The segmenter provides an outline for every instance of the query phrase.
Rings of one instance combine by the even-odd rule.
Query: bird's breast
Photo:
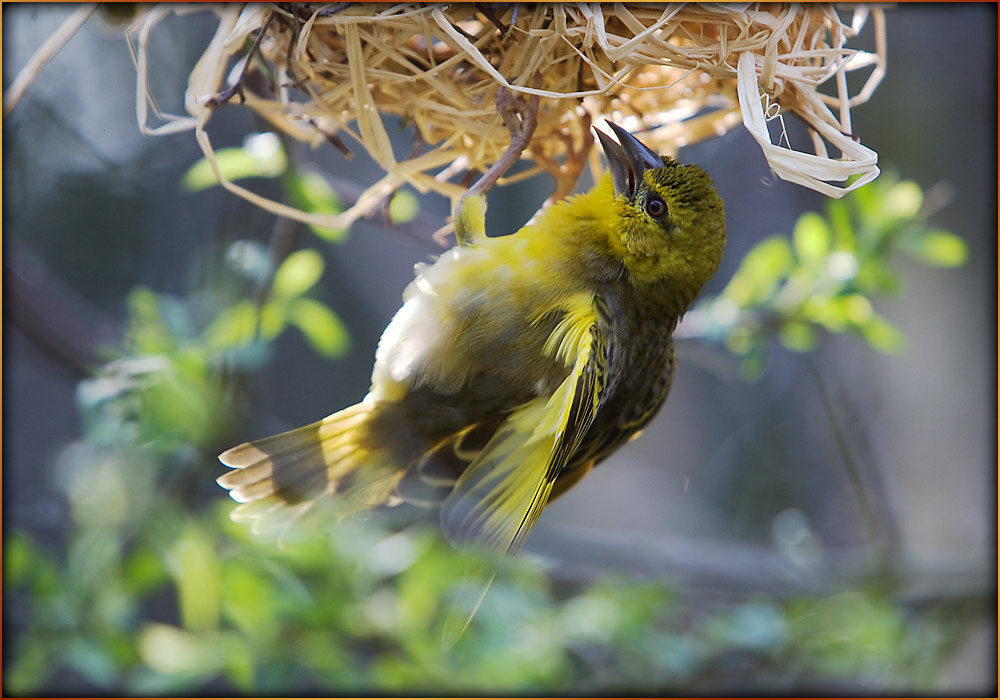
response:
[[[612,291],[605,294],[605,301],[614,329],[607,369],[607,392],[595,423],[597,430],[610,425],[642,427],[665,400],[673,376],[674,360],[672,335],[679,319],[667,310],[637,298],[636,293],[629,290],[625,292]]]

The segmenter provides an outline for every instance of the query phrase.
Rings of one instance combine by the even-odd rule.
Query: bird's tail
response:
[[[394,489],[402,471],[389,451],[371,446],[372,441],[366,439],[366,427],[376,406],[366,400],[309,425],[263,439],[238,445],[219,455],[220,462],[233,469],[219,478],[217,483],[229,490],[232,498],[241,503],[232,513],[233,520],[253,520],[258,529],[306,510],[322,495],[334,493],[342,494],[337,502],[348,512],[389,503],[394,500]]]

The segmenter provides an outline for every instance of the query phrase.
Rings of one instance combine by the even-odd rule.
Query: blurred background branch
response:
[[[784,598],[803,596],[824,596],[852,588],[879,588],[905,599],[969,601],[984,598],[991,589],[991,578],[983,568],[926,567],[900,558],[888,559],[875,547],[822,548],[812,533],[803,533],[796,545],[776,546],[729,543],[706,539],[616,533],[594,528],[552,526],[541,530],[528,550],[556,575],[577,582],[591,582],[613,573],[644,578],[668,580],[676,590],[735,594],[757,593]]]
[[[5,319],[12,323],[32,341],[39,350],[78,379],[86,378],[103,362],[99,349],[111,347],[120,342],[122,334],[120,325],[82,298],[77,292],[49,270],[42,260],[17,243],[8,241],[5,247],[3,263],[3,304]]]

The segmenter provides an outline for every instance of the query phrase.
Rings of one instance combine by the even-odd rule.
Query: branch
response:
[[[223,105],[239,93],[241,103],[246,101],[243,92],[243,83],[250,64],[258,50],[263,38],[275,15],[272,10],[263,22],[247,55],[239,75],[233,85],[209,98],[205,103],[209,107],[217,107]]]
[[[7,116],[20,100],[45,66],[70,40],[75,34],[86,22],[97,7],[96,3],[79,6],[56,30],[31,57],[28,62],[21,70],[4,93],[2,107],[3,117]]]
[[[385,228],[389,231],[402,235],[413,237],[422,242],[432,244],[432,232],[438,229],[441,225],[441,219],[420,210],[412,221],[401,223],[393,223]],[[365,188],[346,178],[334,176],[324,173],[324,176],[347,207],[352,206],[364,192]],[[384,216],[377,208],[362,217],[367,221],[375,222]]]
[[[79,378],[89,377],[94,368],[103,363],[98,351],[99,346],[120,343],[123,332],[120,326],[87,301],[68,285],[51,273],[41,260],[17,244],[7,241],[3,264],[3,308],[5,316],[46,356]]]
[[[777,547],[674,537],[652,536],[546,523],[537,528],[526,549],[546,559],[547,566],[559,576],[572,580],[589,581],[612,572],[648,578],[670,578],[685,588],[723,593],[764,593],[779,596],[819,596],[866,584],[888,584],[888,589],[916,602],[930,598],[964,599],[985,596],[989,587],[988,576],[984,567],[970,566],[962,570],[918,567],[901,559],[887,559],[872,548],[857,547],[820,550],[807,560],[797,561]]]

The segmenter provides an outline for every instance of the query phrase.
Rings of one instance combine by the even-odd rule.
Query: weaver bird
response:
[[[700,167],[660,156],[623,129],[609,122],[619,141],[597,132],[611,170],[591,190],[554,204],[513,235],[486,237],[484,196],[468,195],[459,203],[454,216],[457,244],[431,264],[420,264],[378,346],[369,394],[360,402],[309,425],[232,448],[219,457],[232,470],[217,480],[241,503],[233,517],[256,517],[290,508],[303,509],[320,497],[335,495],[350,511],[406,501],[438,508],[444,536],[454,544],[474,544],[510,554],[521,548],[547,503],[573,485],[650,422],[668,395],[675,368],[672,331],[719,264],[725,244],[724,206],[709,177]]]

